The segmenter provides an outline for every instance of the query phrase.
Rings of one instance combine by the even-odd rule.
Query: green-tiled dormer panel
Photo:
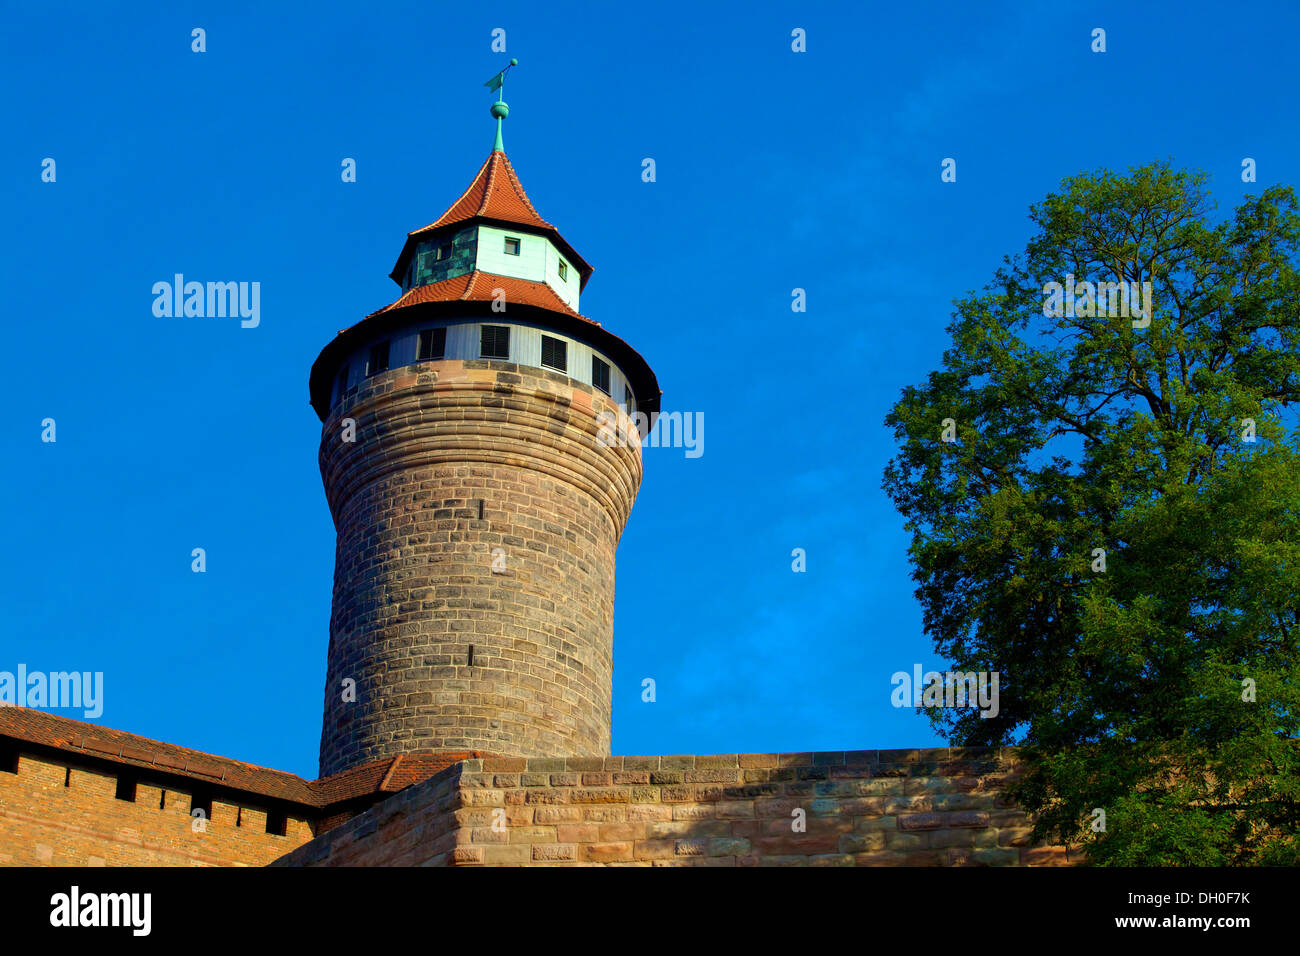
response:
[[[474,270],[477,254],[477,228],[471,227],[430,238],[420,243],[412,256],[403,287],[404,291],[469,273]]]

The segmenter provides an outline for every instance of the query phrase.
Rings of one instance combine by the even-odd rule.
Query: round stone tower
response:
[[[519,756],[581,756],[609,754],[615,554],[643,475],[634,411],[655,416],[661,399],[655,375],[634,349],[577,311],[591,268],[530,203],[500,143],[505,104],[497,101],[497,143],[466,191],[434,223],[410,233],[391,276],[403,289],[396,301],[338,334],[315,361],[310,378],[311,402],[323,423],[318,461],[338,535],[319,769],[322,777],[377,759],[416,751],[477,750]]]

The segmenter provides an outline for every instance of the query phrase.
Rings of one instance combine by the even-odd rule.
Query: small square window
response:
[[[435,259],[441,261],[449,259],[452,253],[452,244],[449,242],[437,247]]]
[[[592,385],[606,394],[610,394],[610,366],[596,356],[592,356]]]
[[[131,802],[136,801],[136,791],[137,781],[135,776],[130,773],[123,772],[118,775],[115,794],[116,799]]]
[[[190,816],[195,819],[211,820],[212,816],[212,798],[209,793],[201,792],[197,792],[191,795],[191,805]]]
[[[367,375],[371,376],[387,370],[389,366],[389,342],[385,341],[372,346],[367,367]]]
[[[562,340],[542,335],[541,362],[542,366],[551,368],[561,371],[567,371],[567,343]]]
[[[277,811],[268,811],[266,818],[266,832],[272,835],[285,836],[287,831],[287,814]]]
[[[521,242],[519,238],[511,237],[506,237],[504,241],[504,254],[517,256],[520,255],[520,248]]]
[[[446,328],[439,328],[420,331],[417,360],[425,360],[443,358],[445,354],[446,338]]]
[[[568,266],[562,259],[558,261],[558,270],[559,278],[563,281],[567,281]]]
[[[481,357],[507,359],[509,358],[509,327],[501,326],[483,325],[481,332]]]

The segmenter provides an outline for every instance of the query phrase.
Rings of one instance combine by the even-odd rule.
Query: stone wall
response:
[[[451,864],[461,837],[458,811],[463,802],[460,788],[464,765],[483,761],[464,761],[419,784],[406,788],[372,809],[320,835],[316,840],[299,848],[303,854],[292,853],[270,864],[274,866],[442,866]]]
[[[321,749],[321,777],[398,753],[440,749],[565,756],[609,753],[615,551],[641,481],[639,447],[604,447],[597,442],[597,413],[619,409],[608,397],[558,374],[500,362],[444,361],[391,370],[366,380],[336,406],[321,430],[320,468],[338,533]],[[356,442],[341,441],[343,417],[356,421]],[[356,701],[343,699],[344,680],[356,681]]]
[[[117,776],[71,762],[19,753],[16,773],[0,772],[0,866],[262,866],[313,838],[312,827],[305,818],[288,815],[285,836],[266,833],[267,809],[213,799],[205,833],[193,832],[190,790],[141,781],[136,784],[134,802],[117,798]]]
[[[1017,771],[1013,752],[942,748],[933,750],[649,757],[487,758],[462,762],[287,855],[276,865],[636,865],[647,866],[1062,865],[1079,861],[1063,848],[1030,846],[1028,820],[1001,792]]]

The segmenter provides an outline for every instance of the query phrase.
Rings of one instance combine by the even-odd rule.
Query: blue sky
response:
[[[648,448],[643,487],[618,554],[612,749],[621,754],[861,749],[939,745],[923,716],[890,706],[891,673],[935,664],[912,591],[902,522],[879,487],[893,441],[881,422],[900,389],[939,365],[952,300],[980,287],[1030,237],[1026,209],[1074,172],[1161,160],[1208,171],[1222,213],[1265,184],[1300,182],[1300,132],[1296,102],[1300,8],[1291,3],[904,4],[351,4],[264,4],[5,4],[0,56],[5,98],[3,267],[8,389],[3,429],[0,669],[103,671],[104,725],[315,777],[332,581],[334,535],[316,463],[319,423],[307,403],[307,371],[333,334],[398,296],[388,275],[408,231],[433,221],[465,188],[493,144],[485,81],[513,55],[505,147],[535,205],[595,267],[581,310],[636,346],[658,373],[666,410],[705,413],[705,455]],[[260,281],[262,322],[154,317],[151,286],[179,272],[198,279]],[[1242,158],[1257,160],[1259,183],[1240,182]],[[190,572],[192,548],[207,549],[207,573]],[[357,159],[357,183],[341,182],[342,158]],[[957,159],[957,182],[939,181],[944,157]],[[807,550],[807,573],[791,572],[791,549]],[[790,311],[793,288],[807,289],[807,313]],[[1092,28],[1106,29],[1106,53],[1090,52]],[[192,28],[206,29],[207,53],[191,52]],[[40,441],[42,419],[56,419],[57,443]],[[642,678],[656,679],[657,701],[641,702]],[[491,52],[492,29],[506,30],[506,54]],[[791,51],[792,29],[806,30],[807,52]],[[640,179],[645,157],[656,160],[657,182]],[[56,160],[56,182],[41,182],[44,158]]]

